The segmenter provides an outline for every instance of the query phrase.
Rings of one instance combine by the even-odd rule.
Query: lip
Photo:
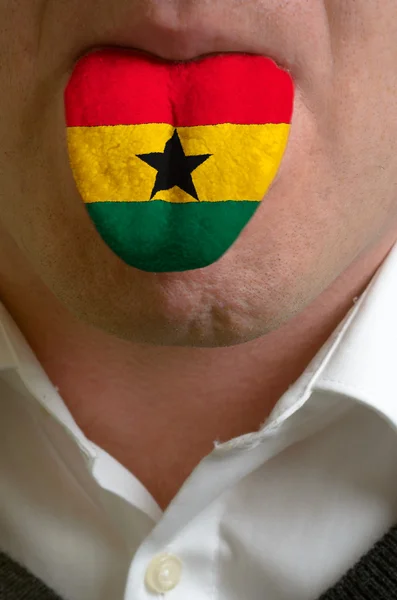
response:
[[[169,62],[189,62],[216,55],[222,54],[239,53],[261,55],[273,60],[278,67],[289,72],[293,71],[294,66],[291,55],[289,56],[281,39],[275,43],[274,35],[265,35],[258,37],[245,29],[241,30],[236,24],[233,28],[223,27],[216,18],[205,18],[201,16],[182,26],[170,25],[161,20],[143,16],[139,21],[127,21],[125,25],[120,25],[113,27],[83,50],[79,55],[78,59],[89,53],[109,47],[116,47],[129,51],[141,52]]]
[[[238,54],[242,51],[232,50],[209,51],[202,54],[190,53],[187,54],[180,51],[175,53],[161,52],[156,52],[145,49],[141,47],[123,46],[119,44],[106,44],[92,47],[82,53],[80,57],[99,51],[104,50],[110,47],[117,48],[117,47],[128,52],[129,51],[140,54],[145,55],[169,62],[186,63],[192,62],[213,56],[218,56],[224,54]],[[246,54],[258,54],[258,52],[243,52]]]

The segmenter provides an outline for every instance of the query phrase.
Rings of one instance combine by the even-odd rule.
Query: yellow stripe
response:
[[[290,124],[245,125],[220,124],[209,126],[179,127],[178,133],[186,155],[207,154],[213,155],[191,174],[200,201],[245,200],[260,200],[266,192],[277,172],[286,147]],[[85,202],[148,201],[158,172],[134,155],[155,152],[163,152],[166,143],[173,134],[173,126],[166,124],[130,125],[68,128],[67,135],[71,166],[79,190]],[[172,190],[158,192],[154,198],[172,202],[198,202],[193,198],[175,186]]]

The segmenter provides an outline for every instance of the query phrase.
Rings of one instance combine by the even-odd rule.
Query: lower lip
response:
[[[107,48],[90,52],[78,62],[65,92],[66,120],[70,161],[75,180],[90,217],[104,242],[127,264],[148,272],[174,272],[202,268],[216,262],[232,245],[255,212],[277,173],[287,142],[293,109],[294,89],[290,75],[277,67],[273,60],[257,55],[230,53],[211,55],[186,62],[161,60],[144,52]]]

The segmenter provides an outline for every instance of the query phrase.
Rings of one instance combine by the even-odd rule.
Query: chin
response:
[[[232,248],[219,261],[205,268],[180,273],[149,273],[135,269],[126,265],[115,256],[108,264],[103,260],[100,270],[87,267],[91,274],[74,268],[57,268],[57,277],[50,282],[51,289],[64,306],[81,322],[130,343],[160,346],[209,348],[235,346],[252,341],[278,328],[303,306],[294,302],[297,292],[288,277],[264,277],[261,264],[251,261],[252,266],[248,267],[242,251]]]

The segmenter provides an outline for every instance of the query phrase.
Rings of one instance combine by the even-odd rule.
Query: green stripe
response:
[[[250,201],[197,202],[179,204],[158,200],[146,202],[102,202],[85,204],[89,214],[101,236],[111,249],[129,265],[150,272],[161,272],[182,271],[205,267],[219,259],[233,243],[259,206],[260,202]]]

